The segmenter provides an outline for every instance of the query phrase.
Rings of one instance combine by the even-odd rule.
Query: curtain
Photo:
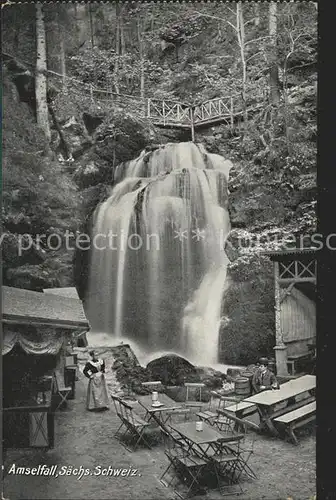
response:
[[[57,332],[49,328],[48,330],[38,331],[30,329],[30,331],[25,333],[14,330],[4,330],[2,354],[5,355],[11,351],[15,345],[19,344],[22,349],[28,354],[40,355],[45,354],[52,355],[56,355],[61,348],[64,341],[64,334]]]

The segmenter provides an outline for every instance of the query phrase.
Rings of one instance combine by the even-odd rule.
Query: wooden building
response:
[[[54,442],[54,426],[53,385],[55,371],[64,375],[67,356],[71,351],[71,340],[74,332],[90,330],[80,299],[3,286],[2,291],[3,308],[2,315],[3,343],[2,347],[4,380],[3,385],[3,433],[5,449],[9,447],[52,447]]]
[[[312,356],[311,348],[316,344],[316,302],[315,298],[316,276],[316,249],[312,248],[266,252],[274,264],[275,294],[275,325],[276,333],[275,352],[277,373],[282,376],[293,375],[296,370],[296,365]]]

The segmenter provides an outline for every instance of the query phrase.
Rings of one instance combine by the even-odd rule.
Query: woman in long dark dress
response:
[[[86,364],[83,371],[84,375],[89,378],[89,382],[87,392],[87,409],[92,411],[93,410],[98,410],[109,409],[109,401],[105,377],[105,364],[103,360],[98,358],[92,350],[89,354],[90,354],[91,358]]]

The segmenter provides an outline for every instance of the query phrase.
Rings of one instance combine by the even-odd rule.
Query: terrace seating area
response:
[[[152,449],[157,446],[163,446],[166,459],[166,466],[160,478],[161,483],[168,488],[172,488],[177,495],[184,498],[214,490],[224,495],[244,494],[244,480],[258,480],[253,466],[254,444],[257,435],[265,432],[298,444],[294,430],[314,420],[316,411],[314,392],[316,383],[315,376],[306,375],[280,385],[280,390],[266,391],[240,401],[232,397],[226,397],[212,392],[209,404],[195,401],[196,405],[189,406],[190,396],[187,391],[186,402],[177,403],[163,392],[159,393],[153,391],[152,395],[138,396],[132,400],[126,400],[112,394],[115,410],[120,420],[120,426],[115,436],[128,450],[134,452],[142,446]],[[259,424],[252,421],[250,416],[259,415]],[[200,390],[203,388],[186,383],[186,387]],[[157,382],[153,387],[159,387]]]

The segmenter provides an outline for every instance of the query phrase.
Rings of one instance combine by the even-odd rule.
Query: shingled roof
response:
[[[50,294],[62,296],[79,300],[79,295],[78,297],[77,289],[74,287],[64,287],[60,288],[51,288],[43,289],[43,293]]]
[[[75,329],[80,328],[89,329],[89,323],[86,317],[81,301],[77,299],[54,294],[41,293],[29,290],[2,286],[2,316],[3,322],[10,322],[38,324],[51,324],[55,326],[65,327]]]

